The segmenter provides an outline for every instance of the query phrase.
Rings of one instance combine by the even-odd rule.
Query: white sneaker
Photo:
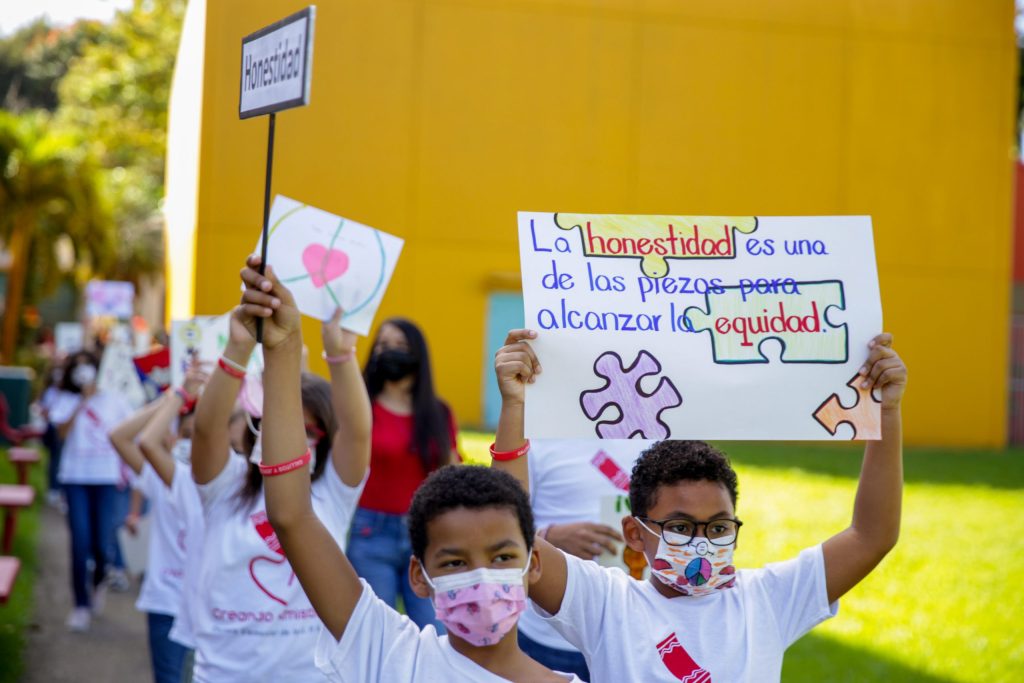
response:
[[[95,587],[91,599],[91,610],[92,614],[97,615],[101,614],[104,609],[108,591],[106,583],[106,581]]]
[[[91,619],[90,609],[83,607],[76,607],[69,615],[66,621],[66,626],[69,631],[76,632],[85,632],[89,630]]]

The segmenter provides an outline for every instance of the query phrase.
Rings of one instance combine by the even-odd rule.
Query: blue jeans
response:
[[[47,422],[47,427],[42,438],[42,442],[49,452],[47,471],[48,477],[48,490],[57,491],[61,489],[57,476],[63,442],[53,424]]]
[[[531,658],[552,670],[564,673],[574,673],[584,681],[590,681],[590,674],[584,657],[581,653],[548,647],[530,639],[520,631],[518,635],[518,643],[521,650]]]
[[[107,554],[110,559],[110,564],[115,568],[125,570],[125,565],[120,544],[116,532],[116,530],[122,526],[127,515],[130,509],[131,501],[131,488],[127,485],[122,488],[115,486],[114,497],[114,504],[112,510],[113,527],[115,532],[112,536],[112,542],[110,552]]]
[[[110,550],[113,544],[114,530],[113,516],[115,488],[112,484],[95,485],[87,484],[64,484],[68,508],[67,512],[71,544],[72,585],[76,607],[90,607],[90,593],[87,587],[87,561],[91,554],[95,563],[92,581],[93,587],[98,586],[104,578]]]
[[[183,664],[189,649],[169,639],[169,634],[174,620],[173,616],[155,613],[147,613],[149,645],[155,683],[181,683]]]
[[[444,626],[435,619],[435,612],[430,600],[415,595],[409,582],[408,571],[412,553],[406,517],[358,508],[352,526],[347,555],[358,574],[368,582],[377,596],[392,607],[396,607],[398,595],[402,596],[407,616],[421,628],[433,623],[440,633],[444,633]]]

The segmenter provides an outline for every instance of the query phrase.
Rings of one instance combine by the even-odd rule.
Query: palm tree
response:
[[[8,279],[0,353],[6,362],[10,362],[16,349],[28,277],[33,276],[32,298],[53,288],[62,276],[53,250],[61,236],[66,235],[74,248],[77,272],[82,275],[107,269],[115,257],[116,249],[115,231],[107,204],[102,195],[97,166],[80,140],[66,132],[59,132],[49,125],[49,117],[39,111],[17,116],[0,111],[0,237],[12,259]]]

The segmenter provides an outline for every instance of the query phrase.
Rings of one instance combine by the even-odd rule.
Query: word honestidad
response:
[[[301,77],[302,73],[302,48],[303,40],[298,40],[294,46],[290,46],[287,38],[279,44],[273,53],[259,60],[254,60],[252,56],[247,54],[245,58],[243,81],[243,92],[273,85],[285,81]]]

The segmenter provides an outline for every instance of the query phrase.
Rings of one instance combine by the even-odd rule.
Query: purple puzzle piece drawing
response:
[[[670,429],[660,418],[662,411],[682,405],[683,399],[669,378],[663,376],[652,394],[645,393],[639,385],[643,377],[661,373],[661,364],[647,350],[641,350],[631,366],[627,368],[618,354],[611,351],[603,353],[594,363],[594,373],[607,381],[600,389],[584,391],[580,395],[580,403],[586,417],[593,421],[597,420],[603,411],[610,406],[616,407],[620,414],[617,419],[597,423],[596,432],[601,439],[626,439],[638,436],[647,439],[664,439],[670,437]]]

